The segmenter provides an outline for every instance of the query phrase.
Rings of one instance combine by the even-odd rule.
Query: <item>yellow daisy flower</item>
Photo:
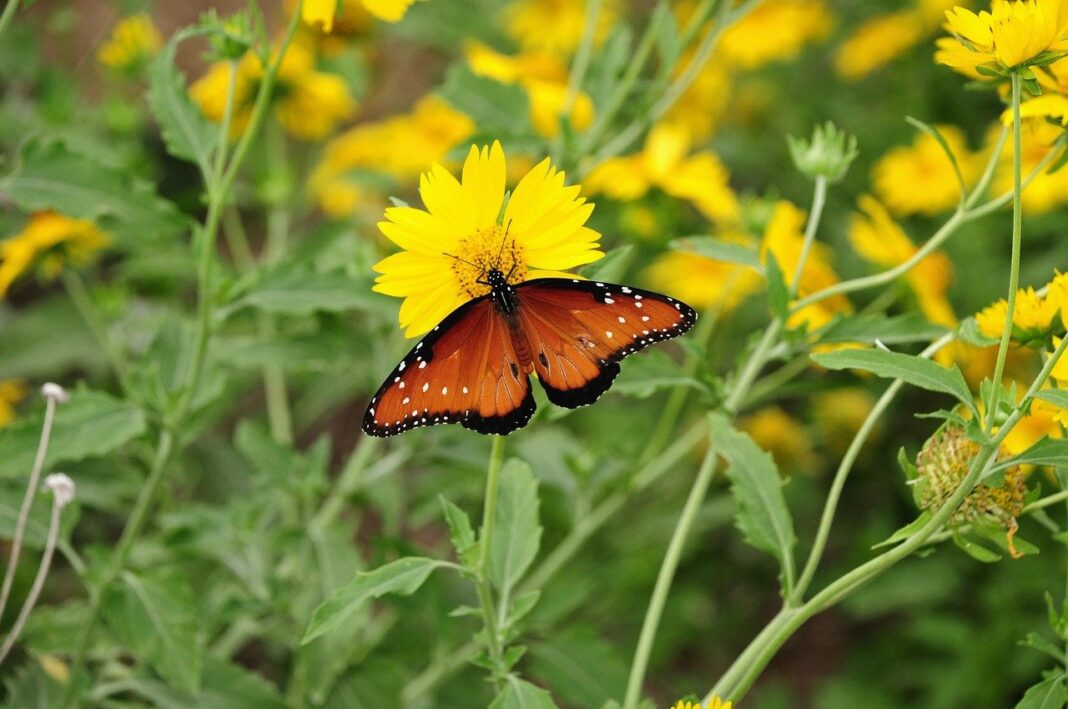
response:
[[[327,33],[331,32],[338,12],[339,0],[304,0],[301,19],[308,25],[319,25],[323,31]],[[369,12],[379,19],[391,22],[399,22],[415,0],[359,0],[360,4]]]
[[[879,199],[897,216],[916,214],[934,216],[953,208],[959,201],[960,193],[952,163],[937,141],[926,133],[920,132],[911,147],[900,146],[892,149],[876,162],[872,170],[873,187]],[[978,164],[975,156],[967,147],[963,132],[955,126],[939,126],[939,129],[956,158],[966,184],[970,184],[977,174]]]
[[[849,235],[853,249],[867,261],[888,268],[895,267],[911,259],[918,249],[904,231],[892,218],[884,206],[871,196],[862,195],[857,202],[863,214],[853,214]],[[959,324],[947,297],[947,292],[952,276],[952,263],[943,252],[935,252],[925,258],[909,271],[905,278],[917,297],[918,304],[926,319],[930,322],[952,328]]]
[[[774,405],[762,408],[740,420],[738,425],[740,429],[750,435],[761,448],[772,455],[780,471],[814,473],[820,462],[811,442],[811,437],[802,422],[779,407]]]
[[[838,75],[847,80],[855,81],[888,64],[899,57],[918,42],[924,34],[924,24],[921,17],[911,10],[875,16],[860,24],[841,45],[835,55],[835,68]]]
[[[709,61],[704,66],[684,93],[665,115],[665,121],[684,126],[696,143],[700,143],[711,137],[726,114],[730,104],[732,112],[732,117],[736,117],[737,106],[731,102],[731,76],[722,62]],[[689,57],[684,57],[680,61],[676,76],[689,65]]]
[[[35,268],[41,277],[51,279],[59,275],[65,264],[80,265],[86,264],[102,249],[110,243],[110,238],[90,221],[70,218],[50,211],[33,213],[22,231],[0,243],[0,297],[4,296],[16,279]]]
[[[792,283],[793,277],[802,252],[804,239],[803,232],[806,220],[806,213],[788,201],[782,200],[777,203],[765,230],[760,254],[764,260],[769,252],[774,255],[788,285]],[[812,245],[802,272],[798,289],[798,296],[806,296],[836,284],[840,281],[830,261],[831,251],[825,244],[817,242]],[[845,295],[838,295],[820,302],[827,305],[829,313],[852,311],[852,307]]]
[[[355,112],[356,104],[343,78],[315,70],[315,56],[307,46],[295,42],[287,50],[278,71],[273,101],[276,117],[287,132],[297,139],[311,141],[324,139]],[[234,89],[234,106],[230,132],[231,138],[237,138],[243,133],[251,117],[254,100],[265,70],[257,53],[249,52],[239,61]],[[206,117],[219,124],[224,118],[231,71],[227,62],[211,65],[206,75],[190,86],[190,95]]]
[[[583,0],[519,0],[508,5],[504,11],[504,23],[507,34],[525,52],[550,54],[558,57],[569,55],[578,45],[583,35],[585,26],[586,4]],[[607,0],[601,4],[595,38],[600,41],[618,20],[618,0]]]
[[[100,63],[111,69],[122,72],[134,72],[142,67],[158,53],[163,44],[163,38],[147,14],[139,14],[125,17],[116,24],[107,40],[98,50],[97,57]]]
[[[725,31],[720,40],[718,51],[725,60],[744,69],[754,69],[774,61],[787,60],[796,57],[807,43],[820,39],[828,34],[833,23],[833,19],[823,0],[766,0]]]
[[[1040,295],[1031,287],[1017,291],[1012,323],[1013,327],[1012,339],[1019,343],[1025,343],[1037,339],[1045,339],[1060,316],[1060,301],[1055,298],[1047,298]],[[1003,332],[1008,313],[1007,301],[1001,299],[975,315],[980,331],[984,336],[994,339],[1000,338]]]
[[[563,63],[552,55],[527,53],[511,56],[500,53],[481,43],[473,42],[468,45],[466,51],[467,60],[474,73],[505,83],[519,83],[529,96],[531,122],[538,134],[546,138],[555,137],[559,130],[559,117],[565,104],[567,93],[567,70]],[[594,106],[588,95],[580,91],[575,97],[569,117],[572,126],[579,131],[589,128],[594,116]]]
[[[1068,273],[1057,273],[1047,286],[1047,292],[1046,299],[1060,310],[1061,322],[1062,326],[1068,327]]]
[[[378,228],[403,250],[374,265],[379,274],[373,290],[403,299],[399,319],[409,338],[429,331],[457,306],[489,292],[489,287],[478,281],[485,268],[494,267],[509,275],[511,284],[542,277],[575,277],[564,270],[595,261],[604,254],[597,250],[600,234],[584,225],[594,207],[579,196],[580,186],[565,186],[565,176],[544,159],[519,181],[501,215],[505,192],[506,164],[503,148],[496,141],[492,147],[472,147],[463,166],[461,182],[437,163],[420,178],[420,194],[426,209],[395,207],[388,209]]]
[[[952,43],[942,43],[936,55],[936,61],[954,68],[971,69],[982,66],[1005,70],[1033,62],[1044,52],[1068,50],[1068,3],[1062,0],[993,0],[990,12],[983,11],[977,14],[963,7],[956,7],[946,13],[947,20],[946,29],[958,39],[955,47]]]
[[[0,429],[11,423],[16,418],[15,406],[25,397],[27,389],[24,382],[20,380],[5,380],[0,382]]]
[[[309,182],[309,189],[325,213],[335,218],[352,215],[369,196],[382,194],[369,183],[360,180],[356,173],[361,170],[369,170],[387,175],[403,185],[411,182],[431,163],[445,161],[448,153],[472,134],[475,129],[474,123],[464,114],[457,111],[435,95],[418,100],[411,111],[376,122],[362,123],[325,144],[322,158],[313,170]],[[396,150],[397,145],[405,145],[405,150]]]
[[[703,708],[700,702],[692,702],[679,700],[673,705],[672,709],[732,709],[732,701],[724,702],[718,697],[714,695],[710,700],[707,707]]]
[[[643,279],[654,289],[686,302],[699,309],[718,306],[728,311],[733,309],[748,296],[760,290],[763,280],[759,273],[748,267],[737,264],[718,261],[699,254],[683,251],[667,251],[643,272]],[[743,235],[728,235],[723,241],[751,246],[752,239]]]
[[[1068,170],[1062,170],[1052,173],[1044,170],[1035,175],[1023,191],[1021,197],[1024,214],[1040,214],[1048,212],[1068,202]],[[1041,120],[1031,120],[1022,125],[1021,167],[1023,175],[1029,175],[1038,164],[1048,155],[1053,143],[1063,132],[1061,128]],[[996,194],[1009,193],[1013,188],[1013,146],[1010,140],[1005,142],[992,182],[992,191]],[[990,135],[997,135],[995,129]]]
[[[689,201],[708,218],[719,223],[735,223],[740,215],[740,208],[736,197],[729,185],[729,173],[713,153],[706,151],[690,154],[692,139],[686,128],[680,124],[661,122],[653,127],[648,134],[642,151],[634,155],[609,159],[594,170],[587,179],[587,187],[593,192],[602,192],[614,200],[625,201],[639,199],[654,187],[671,196]]]

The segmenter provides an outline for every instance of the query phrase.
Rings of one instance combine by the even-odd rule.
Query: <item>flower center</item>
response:
[[[527,270],[522,247],[514,238],[508,235],[505,228],[499,225],[494,225],[461,238],[453,255],[452,268],[462,292],[472,299],[489,293],[492,289],[485,282],[488,271],[495,268],[505,275],[509,282],[515,284],[525,280]]]

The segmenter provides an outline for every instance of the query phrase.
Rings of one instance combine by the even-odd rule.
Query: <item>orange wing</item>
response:
[[[515,350],[507,322],[496,310],[488,297],[484,296],[464,304],[445,319],[405,356],[373,397],[363,420],[363,428],[368,434],[383,437],[395,435],[412,428],[443,423],[457,423],[481,433],[506,434],[525,425],[536,409],[529,380],[530,366],[524,366]]]
[[[516,288],[519,305],[518,310],[523,332],[528,340],[534,369],[551,402],[571,409],[592,403],[608,389],[619,371],[618,362],[627,356],[656,342],[675,337],[687,331],[696,320],[697,314],[690,306],[664,295],[627,286],[569,279],[537,279],[519,284]]]

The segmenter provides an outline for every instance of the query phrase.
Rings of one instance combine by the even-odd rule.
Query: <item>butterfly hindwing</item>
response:
[[[696,312],[686,304],[664,295],[627,286],[574,279],[537,279],[516,285],[519,317],[530,348],[533,368],[552,403],[570,408],[591,404],[606,391],[619,371],[618,362],[628,355],[657,342],[675,337],[687,331],[696,320]]]
[[[406,355],[382,385],[368,407],[363,423],[364,432],[377,436],[391,436],[416,427],[458,422],[465,427],[483,433],[505,434],[526,424],[536,409],[528,376],[531,368],[522,365],[514,347],[507,322],[486,296],[472,300],[456,309]]]

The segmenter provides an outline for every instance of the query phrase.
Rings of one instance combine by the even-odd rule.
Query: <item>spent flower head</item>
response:
[[[837,128],[830,120],[823,125],[814,127],[811,139],[787,135],[787,140],[792,160],[799,171],[814,180],[821,177],[833,184],[841,180],[858,154],[856,137]]]

